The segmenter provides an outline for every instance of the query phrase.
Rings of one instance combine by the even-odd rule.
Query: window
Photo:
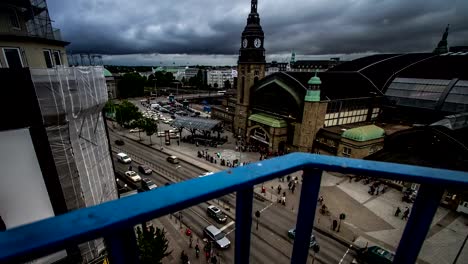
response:
[[[7,67],[12,68],[21,68],[24,66],[23,65],[19,49],[17,48],[3,48],[3,52],[6,64]]]
[[[53,63],[51,54],[50,50],[43,50],[43,52],[47,68],[51,68],[53,67]]]
[[[12,28],[17,29],[21,29],[19,21],[16,10],[12,9],[10,9],[9,16],[10,23]]]
[[[54,51],[54,61],[56,66],[62,65],[61,60],[61,55],[60,51]]]
[[[350,157],[351,155],[351,148],[345,147],[343,149],[343,153],[342,153],[344,157]]]

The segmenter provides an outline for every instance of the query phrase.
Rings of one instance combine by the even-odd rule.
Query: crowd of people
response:
[[[219,153],[215,153],[214,155],[210,155],[207,150],[201,150],[197,151],[197,157],[199,158],[203,158],[211,163],[218,164],[218,162],[221,166],[232,167],[244,166],[245,165],[250,164],[250,162],[240,162],[239,159],[230,160],[221,158]]]

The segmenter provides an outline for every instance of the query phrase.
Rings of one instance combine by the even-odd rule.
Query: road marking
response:
[[[271,203],[265,207],[264,208],[259,211],[262,212],[268,208],[272,205],[274,204],[272,203]]]
[[[349,252],[352,247],[352,245],[350,245],[345,253],[338,264],[341,264],[346,256]]]
[[[223,231],[235,223],[236,222],[232,221],[230,222],[224,226],[220,228],[220,231]]]
[[[233,228],[233,229],[226,233],[226,236],[233,232],[234,230],[235,232],[235,228]]]
[[[205,217],[201,215],[191,208],[188,209],[194,213],[194,214],[198,216],[205,221],[210,224],[211,224],[211,222],[205,218]]]

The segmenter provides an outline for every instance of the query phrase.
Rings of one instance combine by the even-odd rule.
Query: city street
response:
[[[251,252],[251,263],[289,263],[292,250],[292,240],[287,237],[287,231],[295,226],[296,211],[292,211],[276,203],[265,200],[254,199],[254,211],[258,210],[262,212],[259,223],[259,230],[255,229],[256,222],[253,218]],[[162,224],[169,233],[179,237],[170,237],[171,245],[175,250],[171,258],[178,257],[180,250],[188,251],[194,259],[194,250],[189,248],[189,239],[183,232],[187,226],[193,231],[196,237],[201,239],[204,227],[213,224],[225,232],[233,245],[235,239],[234,235],[235,219],[235,195],[232,194],[185,209],[182,213],[182,230],[177,231],[178,225],[176,221],[177,212],[170,220],[168,216],[155,222]],[[175,182],[192,179],[207,171],[182,159],[177,165],[166,162],[167,154],[153,148],[148,147],[110,131],[110,139],[112,143],[117,139],[123,139],[126,145],[120,146],[113,146],[116,151],[122,151],[126,153],[133,159],[132,166],[133,170],[137,170],[138,165],[142,162],[148,164],[155,171],[149,176],[140,176],[151,178],[160,188],[168,182]],[[317,262],[328,263],[339,263],[347,251],[347,247],[332,239],[317,232],[313,232],[320,246]],[[223,210],[228,216],[228,221],[224,224],[219,224],[207,216],[206,211],[207,206],[211,204],[224,208],[225,203],[229,203],[230,211]],[[224,263],[233,263],[233,247],[227,250],[216,251]],[[116,170],[121,173],[127,170],[129,165],[115,162]],[[352,262],[352,256],[348,253],[341,263],[348,263]],[[312,251],[310,251],[310,259],[312,262]]]

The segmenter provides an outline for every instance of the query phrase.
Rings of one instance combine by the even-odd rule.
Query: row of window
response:
[[[25,52],[19,49],[21,48],[13,47],[5,47],[7,48],[2,48],[5,65],[5,67],[12,68],[21,68],[25,67],[22,54]],[[43,54],[46,64],[46,68],[51,68],[62,65],[61,58],[61,52],[57,50],[44,49]],[[0,64],[0,67],[4,67],[4,66]]]

